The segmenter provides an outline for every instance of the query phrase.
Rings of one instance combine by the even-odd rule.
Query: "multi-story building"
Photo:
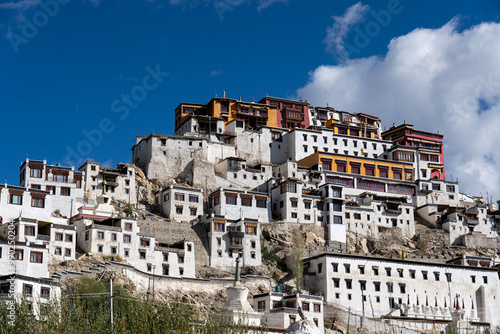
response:
[[[0,223],[7,223],[20,216],[31,217],[36,217],[42,220],[51,220],[52,202],[53,196],[48,192],[44,190],[32,189],[21,187],[6,185],[0,185]]]
[[[210,266],[232,272],[235,272],[236,266],[236,258],[241,257],[241,266],[256,266],[261,265],[260,228],[259,220],[247,218],[233,219],[235,220],[228,219],[224,216],[212,215],[206,219],[208,234]]]
[[[489,212],[486,205],[479,204],[470,208],[457,208],[449,207],[440,215],[438,223],[440,224],[441,228],[449,233],[450,243],[456,245],[463,245],[474,248],[479,247],[489,247],[494,248],[498,247],[499,238],[500,216],[493,212]]]
[[[346,155],[319,151],[297,162],[299,165],[321,171],[325,177],[325,182],[332,183],[338,183],[344,185],[346,195],[357,195],[367,190],[372,192],[376,192],[382,194],[388,193],[412,196],[415,194],[414,169],[411,163],[364,157]]]
[[[260,223],[268,223],[271,219],[271,208],[270,204],[271,198],[270,194],[266,193],[249,191],[231,188],[220,188],[210,194],[208,200],[208,213],[224,217],[231,220],[244,219],[252,219],[256,220]]]
[[[75,171],[74,167],[65,167],[57,165],[47,165],[46,160],[40,161],[26,159],[20,167],[20,186],[32,189],[44,190],[53,195],[52,202],[52,211],[68,218],[76,214],[77,208],[83,205],[84,197],[83,176],[82,172]]]
[[[476,259],[466,265],[461,259],[431,263],[419,261],[415,259],[395,259],[371,257],[350,254],[332,253],[325,253],[304,259],[305,277],[304,283],[312,293],[322,293],[326,302],[330,303],[344,311],[348,309],[353,313],[363,317],[378,319],[383,319],[389,323],[395,323],[414,330],[444,330],[452,321],[454,317],[459,316],[464,320],[468,320],[473,328],[493,328],[500,324],[496,311],[500,306],[497,298],[497,290],[499,283],[498,268],[491,267],[492,259],[485,259],[484,264]]]
[[[258,102],[276,108],[276,126],[289,129],[300,128],[307,128],[312,124],[309,115],[309,103],[306,101],[300,101],[267,96]]]
[[[299,313],[299,307],[305,319],[315,324],[322,334],[324,331],[323,308],[323,297],[310,295],[298,294],[287,295],[283,293],[275,292],[267,292],[269,293],[258,294],[253,296],[253,309],[262,314],[261,325],[267,328],[276,328],[287,329],[291,324],[301,320]]]
[[[184,187],[175,185],[171,185],[156,192],[155,196],[157,205],[159,205],[162,213],[168,218],[175,221],[188,221],[197,220],[200,215],[203,215],[203,207],[204,197],[202,189]]]
[[[110,218],[97,216],[83,212],[71,220],[76,227],[77,233],[77,243],[80,249],[86,253],[91,254],[120,257],[128,263],[141,271],[177,277],[195,277],[195,266],[194,243],[185,241],[171,245],[157,243],[154,236],[141,233],[136,219],[126,218]]]
[[[136,204],[137,200],[135,181],[135,166],[128,164],[120,164],[115,168],[102,167],[99,162],[96,162],[88,160],[81,166],[80,166],[78,170],[83,173],[85,182],[84,184],[85,196],[86,199],[95,202],[97,196],[104,195],[108,195],[111,199],[125,203]]]
[[[397,126],[393,126],[382,134],[383,139],[391,141],[396,145],[401,147],[412,148],[416,151],[416,160],[417,164],[416,169],[418,173],[416,179],[434,179],[445,180],[445,172],[443,146],[443,135],[414,129],[413,125],[409,124],[404,124]]]
[[[63,224],[55,224],[40,220],[20,217],[7,224],[0,225],[0,238],[7,240],[12,240],[16,242],[26,242],[35,245],[44,245],[48,247],[48,262],[52,259],[61,260],[74,260],[75,256],[76,234],[74,226],[70,226]]]
[[[275,106],[262,103],[246,102],[239,100],[226,98],[224,91],[223,97],[214,97],[206,104],[181,103],[175,110],[175,129],[176,131],[187,121],[193,116],[206,116],[220,118],[226,123],[236,119],[240,119],[245,121],[247,127],[254,129],[264,126],[278,126],[277,121],[277,114]]]
[[[379,238],[379,229],[398,228],[400,229],[404,237],[411,238],[415,235],[414,208],[410,196],[405,196],[387,195],[383,196],[368,192],[364,192],[358,196],[352,196],[346,201],[345,214],[347,231],[357,236],[366,236],[375,238]]]

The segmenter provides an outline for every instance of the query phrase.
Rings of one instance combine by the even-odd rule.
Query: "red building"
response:
[[[443,135],[414,129],[413,125],[409,124],[404,124],[397,126],[393,126],[388,130],[382,133],[382,139],[392,141],[394,145],[404,146],[418,148],[418,160],[427,162],[431,172],[430,178],[445,180],[445,172],[443,148]]]
[[[258,102],[261,104],[265,104],[277,107],[277,123],[278,127],[286,128],[290,129],[299,128],[308,128],[311,124],[309,117],[309,110],[308,112],[309,104],[307,101],[299,101],[273,97],[267,96]]]

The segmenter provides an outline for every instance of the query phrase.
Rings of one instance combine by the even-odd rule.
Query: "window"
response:
[[[290,192],[292,193],[296,193],[297,191],[297,184],[293,182],[286,182],[282,184],[281,185],[281,193]]]
[[[360,281],[360,289],[362,290],[366,290],[366,281]]]
[[[139,250],[139,258],[142,259],[146,259],[146,251],[144,250]]]
[[[265,301],[258,301],[258,311],[261,312],[265,310]]]
[[[224,232],[225,231],[225,227],[224,225],[226,224],[219,222],[215,222],[214,225],[214,231],[220,232]]]
[[[483,283],[486,284],[488,283],[488,277],[487,276],[483,276]]]
[[[416,270],[411,270],[409,271],[410,273],[410,278],[415,279],[416,278],[415,271]]]
[[[296,212],[292,212],[291,214],[291,218],[297,218],[297,213]]]
[[[388,267],[384,269],[386,270],[386,275],[389,277],[391,277],[391,269],[392,268]]]
[[[397,271],[399,275],[400,278],[403,278],[404,277],[403,270],[404,269],[398,268]]]
[[[451,281],[452,274],[450,273],[445,273],[447,280],[447,282],[451,282],[452,280]]]
[[[260,208],[266,208],[267,206],[267,198],[257,197],[257,201],[256,206]]]
[[[333,223],[336,224],[342,224],[342,217],[340,216],[333,216]]]
[[[65,256],[71,256],[71,249],[69,248],[65,248]]]
[[[197,214],[197,208],[190,208],[190,215],[192,216],[196,216]]]
[[[314,303],[313,306],[314,304],[314,312],[318,312],[317,313],[321,312],[321,304]]]
[[[304,200],[304,203],[305,209],[311,209],[311,201],[309,200]]]
[[[318,263],[317,266],[318,269],[317,272],[319,275],[322,271],[322,263]]]
[[[257,225],[251,224],[246,224],[245,227],[245,233],[249,235],[257,235]]]
[[[183,214],[183,206],[181,205],[177,205],[175,206],[176,208],[176,214]]]
[[[252,199],[250,195],[250,198],[249,198],[245,196],[241,198],[241,205],[244,206],[248,206],[248,207],[252,206]]]
[[[374,288],[375,292],[380,292],[380,282],[374,282]]]
[[[388,169],[386,168],[379,168],[379,176],[383,178],[388,178]]]
[[[360,274],[363,274],[364,276],[365,272],[365,266],[358,266]]]
[[[196,195],[189,195],[189,202],[198,203],[199,201],[199,197]]]
[[[124,257],[129,257],[130,251],[129,249],[124,249]]]
[[[340,212],[342,211],[342,202],[340,201],[333,201],[332,203],[333,209],[332,207],[333,211]]]
[[[308,302],[304,302],[306,301],[302,302],[302,310],[305,311],[310,311],[310,303]]]
[[[346,289],[352,289],[352,281],[351,279],[347,279],[345,280],[346,284]]]
[[[162,274],[168,276],[169,274],[169,265],[163,264],[162,267]]]
[[[184,194],[182,193],[175,193],[174,198],[177,201],[184,201]]]
[[[125,230],[130,231],[132,230],[132,223],[125,223]]]
[[[25,235],[28,236],[35,236],[35,227],[33,226],[25,226]]]
[[[237,199],[236,194],[232,195],[234,194],[228,195],[230,194],[226,194],[226,204],[235,205],[237,204]]]
[[[30,171],[30,177],[37,178],[42,178],[42,169],[35,168],[31,168]]]
[[[73,235],[71,234],[65,234],[65,241],[68,242],[73,242]],[[116,233],[115,235],[115,242],[116,240]]]
[[[332,268],[333,272],[338,272],[338,264],[336,263],[332,263]]]
[[[61,187],[61,196],[70,196],[71,190],[70,192],[70,188],[65,187]]]
[[[405,284],[401,283],[399,285],[400,289],[400,293],[403,294],[407,293],[406,292],[406,288]]]
[[[361,220],[361,214],[359,213],[354,213],[354,219],[357,220]]]
[[[98,250],[98,253],[103,253],[103,245],[99,245],[97,246]]]
[[[426,271],[422,271],[422,275],[424,280],[427,280],[428,278],[428,272]]]
[[[143,247],[149,247],[150,245],[150,239],[146,238],[141,238],[140,241],[140,246]]]
[[[43,254],[44,253],[40,252],[31,251],[30,256],[30,262],[35,263],[42,263],[43,261]]]
[[[22,200],[23,196],[21,195],[15,194],[11,194],[10,197],[10,204],[22,205]]]
[[[387,292],[389,293],[393,293],[393,283],[388,282],[387,285]]]
[[[97,234],[97,239],[102,239],[100,240],[104,239],[104,232],[100,231],[98,231]]]
[[[127,234],[124,234],[123,237],[123,242],[126,243],[131,243],[131,235]]]
[[[298,207],[298,200],[293,198],[289,200],[291,201],[291,207],[296,207],[294,208]]]
[[[55,186],[46,186],[46,191],[53,195],[55,195],[55,188],[56,190]]]
[[[184,255],[179,255],[178,253],[178,263],[180,264],[184,263]]]
[[[348,300],[352,300],[352,294],[348,294]]]
[[[345,269],[345,273],[350,273],[350,264],[344,264]]]
[[[393,179],[400,180],[402,180],[402,171],[400,170],[393,170]]]
[[[37,198],[33,197],[31,201],[31,206],[33,207],[44,208],[45,204],[45,199],[41,198]]]
[[[334,288],[340,288],[340,279],[338,278],[333,278],[333,282]]]
[[[296,322],[296,316],[292,315],[289,316],[290,324],[292,324]]]
[[[354,174],[360,174],[360,165],[356,164],[351,164],[351,173]]]
[[[23,284],[23,291],[25,295],[30,296],[33,294],[33,286],[29,284]]]
[[[42,298],[48,298],[50,294],[50,288],[48,287],[41,287],[41,291],[40,294]]]
[[[60,247],[56,247],[55,250],[55,255],[61,255],[62,253],[62,248]]]
[[[377,276],[379,275],[379,268],[377,267],[372,267],[373,273],[376,277]]]
[[[344,172],[345,174],[346,170],[346,165],[345,163],[341,163],[337,162],[337,172]]]
[[[472,274],[471,279],[472,283],[476,283],[476,277],[473,275]]]
[[[58,241],[63,241],[63,234],[61,233],[55,233],[55,240]]]
[[[438,272],[434,272],[435,280],[435,281],[439,281],[440,279],[440,273]]]

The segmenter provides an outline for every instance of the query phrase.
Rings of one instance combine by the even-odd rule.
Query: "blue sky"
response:
[[[475,194],[495,193],[494,187],[500,186],[500,178],[491,179],[500,160],[496,153],[495,138],[484,138],[492,143],[483,146],[484,140],[472,145],[465,135],[469,128],[463,119],[473,121],[474,128],[495,124],[500,93],[500,67],[495,57],[480,60],[470,49],[486,55],[500,49],[498,29],[500,6],[497,1],[382,1],[226,0],[222,1],[144,0],[119,1],[49,0],[9,0],[0,2],[0,91],[4,145],[0,149],[3,157],[0,173],[11,184],[18,184],[18,168],[27,155],[32,159],[46,159],[51,163],[90,158],[113,166],[120,162],[130,162],[135,136],[156,133],[173,134],[174,109],[181,102],[205,103],[216,93],[246,100],[260,99],[267,93],[273,96],[308,99],[315,105],[329,104],[340,109],[378,115],[386,127],[405,120],[424,130],[444,132],[449,141],[445,153],[448,171],[461,180],[462,190]],[[480,92],[472,96],[473,101],[461,101],[459,88],[450,92],[449,85]],[[455,105],[468,105],[472,116],[444,110]],[[417,64],[433,70],[433,76],[420,78]],[[434,50],[443,57],[417,57],[416,55]],[[463,59],[448,50],[468,50]],[[457,67],[444,71],[440,64],[444,62]],[[132,95],[137,98],[128,105],[124,98]],[[416,73],[409,75],[405,64]],[[454,100],[442,102],[450,96],[457,96]],[[479,154],[479,161],[468,154]],[[47,6],[53,13],[45,15]],[[71,149],[78,155],[67,155]],[[84,133],[91,134],[92,143]]]

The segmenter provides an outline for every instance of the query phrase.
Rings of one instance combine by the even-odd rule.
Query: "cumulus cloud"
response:
[[[297,91],[297,95],[307,98],[312,104],[322,106],[328,104],[336,109],[373,114],[381,118],[384,126],[388,128],[393,122],[397,125],[405,121],[422,130],[443,133],[445,142],[444,149],[447,177],[459,178],[461,191],[474,195],[490,193],[500,200],[500,151],[496,148],[500,140],[500,59],[500,23],[482,23],[463,31],[457,29],[457,20],[452,20],[439,29],[418,29],[392,40],[384,57],[371,57],[347,60],[340,65],[323,65],[311,72],[308,83]]]
[[[344,46],[344,41],[353,26],[364,20],[366,14],[370,8],[368,5],[363,5],[359,2],[346,9],[346,10],[343,16],[332,16],[334,22],[332,26],[327,28],[327,35],[324,41],[327,51],[335,55],[342,57],[347,57],[347,53]]]

